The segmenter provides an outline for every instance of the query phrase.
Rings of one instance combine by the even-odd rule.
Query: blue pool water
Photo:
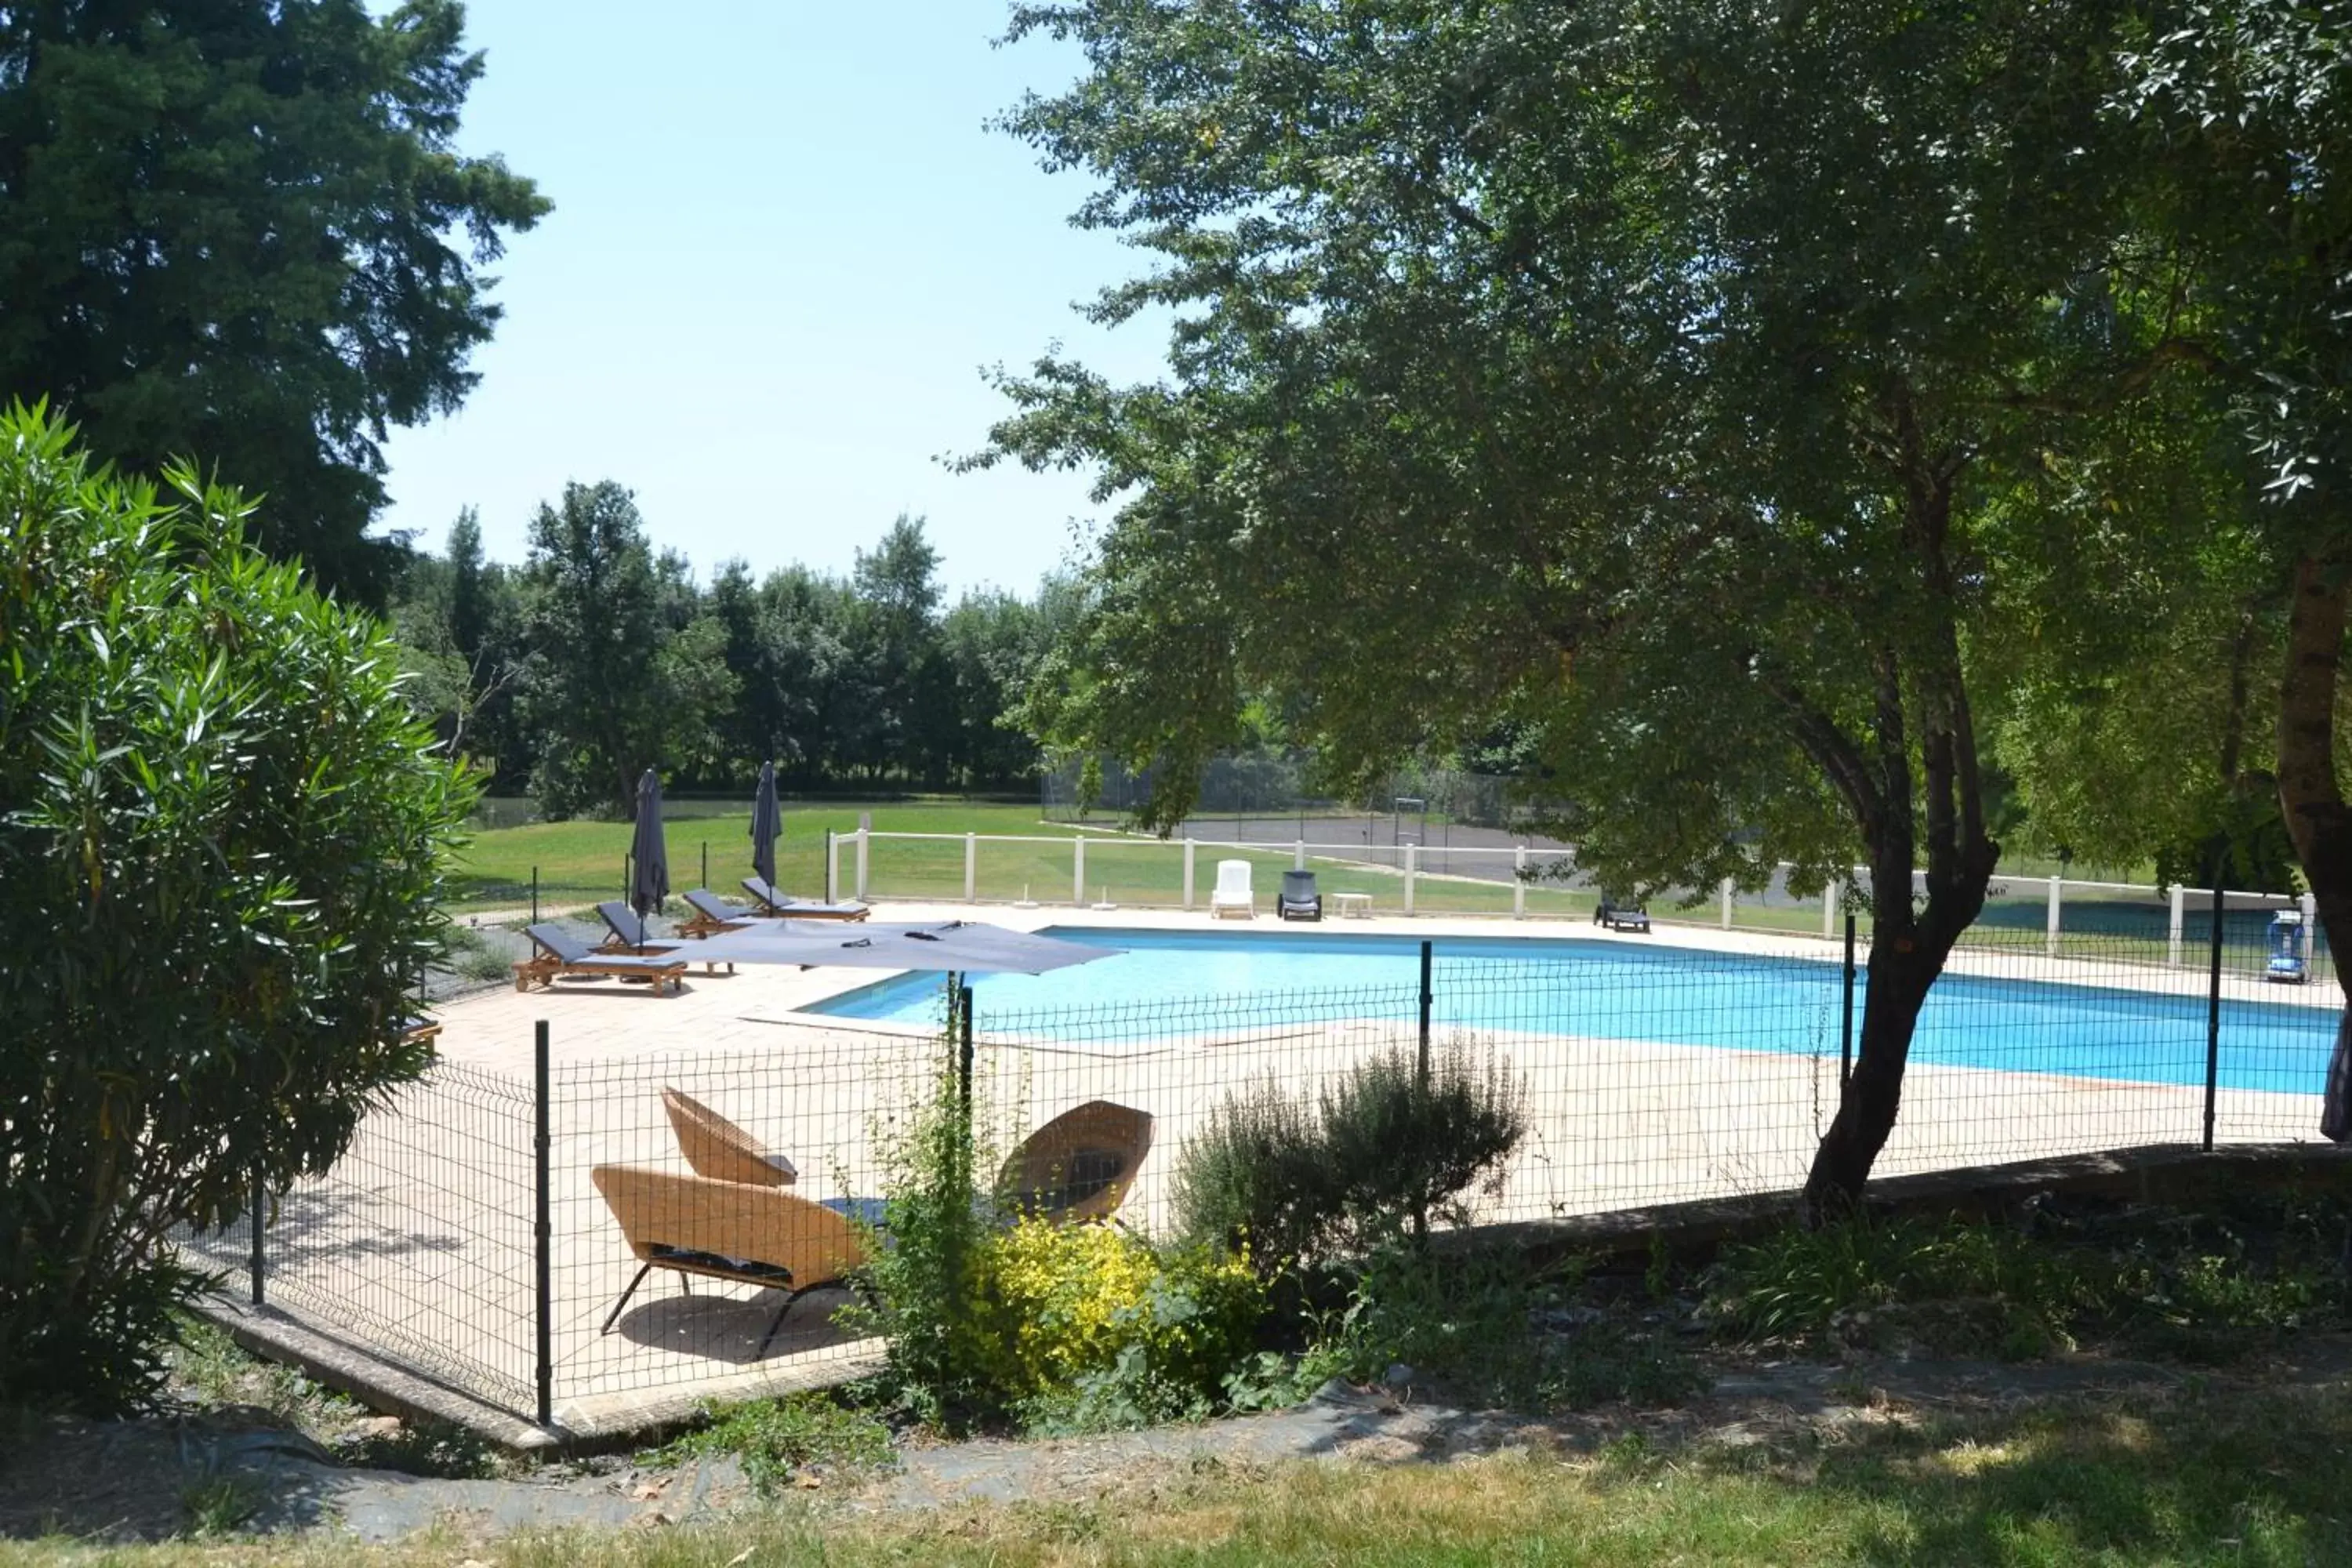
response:
[[[1836,1056],[1843,1011],[1841,966],[1832,960],[1775,959],[1596,939],[1446,938],[1434,943],[1433,1018],[1438,1026]],[[987,1032],[1058,1037],[1070,1040],[1219,1031],[1355,1016],[1413,1017],[1419,984],[1419,942],[1410,938],[1308,933],[1066,929],[1047,932],[1119,950],[1119,956],[1041,976],[992,975],[975,978],[975,1012]],[[2205,998],[2126,989],[1947,974],[1931,994],[1912,1047],[1915,1062],[2177,1085],[2204,1082],[2207,1020]],[[2332,1008],[2230,1001],[2222,1005],[2220,1080],[2221,1087],[2319,1094],[2336,1020]],[[811,1010],[844,1017],[919,1021],[940,1016],[940,977],[914,973],[844,993]],[[1867,977],[1857,974],[1853,1014],[1858,1029]]]

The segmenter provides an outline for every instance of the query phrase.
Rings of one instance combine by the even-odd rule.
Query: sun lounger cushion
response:
[[[761,878],[743,878],[740,885],[772,915],[807,919],[865,920],[869,912],[864,905],[854,902],[827,903],[795,900]]]

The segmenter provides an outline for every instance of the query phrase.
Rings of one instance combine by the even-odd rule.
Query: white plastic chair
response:
[[[1252,884],[1252,863],[1246,860],[1221,860],[1217,867],[1217,881],[1209,904],[1213,917],[1221,918],[1232,915],[1253,920],[1255,915],[1255,900]]]

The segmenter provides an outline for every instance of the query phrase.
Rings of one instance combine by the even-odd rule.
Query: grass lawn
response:
[[[983,904],[1031,899],[1048,907],[1104,901],[1129,908],[1179,908],[1183,903],[1182,846],[1117,832],[1107,817],[1086,828],[1043,821],[1033,805],[950,800],[789,806],[778,851],[779,882],[790,891],[812,899],[824,892],[824,832],[855,833],[861,812],[870,813],[875,832],[944,835],[935,839],[877,838],[868,845],[867,891],[873,899],[955,902],[966,892],[964,834],[982,835],[974,858],[972,890]],[[633,832],[628,823],[575,821],[480,831],[463,853],[453,881],[459,910],[528,907],[534,867],[543,907],[576,906],[624,894],[624,859]],[[725,895],[749,872],[749,808],[730,814],[676,817],[666,825],[674,889],[681,892],[705,879]],[[1507,917],[1514,913],[1513,886],[1506,880],[1425,869],[1416,878],[1414,907],[1421,913]],[[2135,908],[2116,930],[2069,928],[2062,936],[2061,954],[2164,964],[2169,949],[2158,916]],[[1403,912],[1403,877],[1392,868],[1310,853],[1323,893],[1367,893],[1377,914]],[[2042,905],[2029,889],[1993,910],[1969,933],[1965,945],[2041,952],[2046,944]],[[1203,842],[1195,848],[1194,908],[1205,910],[1220,859],[1247,859],[1261,910],[1268,912],[1292,853],[1240,850]],[[1743,900],[1734,906],[1737,928],[1816,936],[1822,927],[1819,908],[1772,908]],[[1538,882],[1525,889],[1528,915],[1570,919],[1590,917],[1593,895]],[[1715,926],[1719,908],[1712,897],[1689,910],[1654,902],[1651,913],[1662,921]],[[2263,951],[2234,927],[2225,966],[2232,973],[2260,973]],[[2077,893],[2068,906],[2084,928],[2118,924],[2095,913],[2102,900]],[[856,886],[856,853],[843,847],[836,896],[848,897]],[[2183,962],[2202,966],[2201,916],[2189,920]],[[1456,850],[1453,865],[1501,870],[1508,859]],[[2324,952],[2314,966],[2315,982],[2333,978]],[[1424,864],[1444,867],[1444,852],[1432,848]],[[1871,921],[1864,916],[1858,938],[1867,947]],[[1034,843],[986,842],[990,837],[1042,839]],[[1086,839],[1083,868],[1071,840]]]
[[[1055,841],[1032,844],[982,843],[975,858],[974,893],[982,901],[1067,904],[1078,889],[1080,869],[1071,839],[1086,837],[1083,902],[1105,899],[1127,906],[1178,907],[1183,899],[1181,846],[1040,820],[1036,807],[1024,805],[944,801],[788,807],[778,851],[778,881],[790,891],[812,899],[824,891],[824,832],[853,833],[866,811],[876,832],[1034,837]],[[453,879],[458,909],[527,906],[535,868],[542,904],[575,904],[623,894],[625,859],[633,832],[629,823],[571,821],[479,831],[464,851]],[[868,893],[877,899],[961,900],[965,890],[965,847],[960,841],[876,838],[868,847]],[[706,847],[710,884],[726,893],[749,871],[749,807],[740,813],[670,820],[666,827],[674,889],[682,890],[702,880]],[[1508,882],[1426,873],[1416,879],[1415,909],[1429,912],[1510,914],[1514,901]],[[1393,869],[1312,858],[1323,891],[1367,891],[1381,913],[1402,910],[1403,879]],[[1205,909],[1219,858],[1248,858],[1262,908],[1268,909],[1291,855],[1246,852],[1204,844],[1196,851],[1195,906]],[[1591,895],[1531,886],[1526,894],[1528,912],[1571,916],[1591,913]],[[855,851],[840,850],[840,897],[855,887]]]
[[[537,868],[542,901],[574,901],[620,896],[633,827],[628,822],[566,821],[478,832],[462,854],[453,881],[460,908],[527,904],[533,868]],[[1070,835],[1076,830],[1041,822],[1034,805],[949,801],[788,806],[778,850],[778,881],[793,893],[814,898],[823,892],[825,829],[852,834],[858,826],[860,812],[870,813],[876,831]],[[740,812],[672,819],[666,827],[674,889],[691,889],[700,878],[704,847],[708,846],[710,882],[725,892],[749,873],[749,802]],[[844,853],[843,879],[852,876],[850,858]]]
[[[326,1536],[279,1543],[227,1539],[108,1549],[59,1542],[0,1544],[0,1568],[50,1563],[179,1568],[258,1563],[439,1568],[468,1562],[499,1568],[757,1568],[802,1563],[1181,1564],[1265,1568],[1294,1563],[1881,1564],[2118,1568],[2127,1564],[2305,1564],[2352,1562],[2352,1413],[2338,1388],[2200,1391],[2193,1379],[2177,1395],[2094,1399],[1956,1415],[1886,1408],[1833,1426],[1766,1424],[1733,1442],[1650,1436],[1630,1422],[1595,1447],[1560,1448],[1541,1430],[1520,1451],[1448,1464],[1243,1466],[1213,1459],[1111,1467],[1054,1503],[959,1506],[919,1514],[863,1518],[829,1511],[823,1498],[706,1525],[470,1541],[456,1527],[399,1546],[370,1548]]]

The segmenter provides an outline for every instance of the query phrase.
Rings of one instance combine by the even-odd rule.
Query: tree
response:
[[[381,605],[396,552],[365,531],[384,499],[380,446],[388,429],[455,409],[476,380],[466,361],[499,319],[482,268],[500,256],[503,231],[529,229],[549,208],[528,179],[454,149],[463,105],[484,64],[462,49],[463,7],[454,0],[408,0],[378,18],[359,0],[215,0],[212,4],[0,6],[0,397],[50,397],[80,426],[93,453],[142,472],[175,455],[202,451],[222,479],[268,498],[254,525],[257,541],[279,558],[301,557],[323,587]]]
[[[470,506],[463,509],[452,526],[446,550],[447,580],[446,618],[452,651],[470,664],[482,654],[491,637],[496,608],[496,592],[484,559],[478,510]]]
[[[1813,1213],[1852,1202],[1895,1121],[1914,1023],[1996,864],[1972,678],[1988,647],[2064,607],[2026,601],[2042,585],[2086,578],[2103,418],[2161,380],[2176,351],[2116,304],[2120,161],[2099,110],[2113,86],[2115,16],[2100,5],[1748,8],[1586,5],[1171,8],[1097,2],[1018,9],[1013,30],[1077,42],[1090,71],[1068,94],[1025,101],[1008,120],[1051,163],[1102,178],[1080,221],[1126,231],[1164,266],[1102,299],[1107,320],[1157,304],[1178,311],[1170,384],[1120,389],[1059,360],[1006,384],[1017,405],[984,457],[1099,468],[1099,495],[1122,500],[1094,570],[1090,612],[1040,689],[1058,742],[1102,745],[1156,773],[1150,820],[1180,821],[1204,760],[1234,739],[1245,693],[1287,693],[1294,729],[1360,779],[1418,748],[1454,749],[1509,721],[1529,728],[1560,794],[1552,815],[1605,884],[1631,889],[1760,883],[1782,858],[1813,888],[1862,851],[1876,912],[1859,1054],[1806,1187]],[[2132,258],[2137,288],[2158,288],[2177,262],[2161,250]]]
[[[850,583],[852,597],[845,637],[866,711],[856,731],[856,757],[870,779],[879,780],[894,772],[936,774],[945,723],[942,672],[938,666],[939,554],[925,537],[923,520],[900,515],[873,552],[856,552]]]
[[[446,560],[411,554],[394,581],[388,611],[412,707],[433,729],[446,755],[465,757],[490,779],[517,770],[512,758],[514,696],[525,674],[519,644],[520,610],[503,568],[481,561],[478,530],[470,508],[459,517]]]
[[[431,1049],[406,1037],[415,977],[441,948],[440,872],[472,793],[407,714],[383,627],[323,598],[247,542],[247,507],[185,468],[167,473],[165,492],[98,470],[56,418],[19,408],[0,420],[0,624],[10,657],[0,659],[0,931],[9,953],[0,983],[0,1401],[121,1408],[152,1390],[172,1315],[205,1284],[174,1260],[173,1226],[215,1226],[246,1211],[257,1173],[276,1193],[334,1163],[366,1110],[427,1065]]]
[[[531,722],[541,740],[534,790],[543,811],[559,817],[600,805],[621,816],[628,813],[642,770],[708,754],[712,724],[732,702],[736,680],[718,657],[727,642],[723,626],[693,616],[690,580],[686,619],[665,618],[665,603],[677,601],[680,565],[656,564],[631,492],[609,480],[591,486],[567,483],[559,506],[541,505],[532,522],[528,565]]]
[[[2352,22],[2338,6],[2300,7],[2263,0],[2154,6],[2128,54],[2116,114],[2134,130],[2143,178],[2137,221],[2200,258],[2178,307],[2193,334],[2198,361],[2238,422],[2246,444],[2237,471],[2263,540],[2280,566],[2276,597],[2284,623],[2274,666],[2275,777],[2280,811],[2332,950],[2352,953],[2352,808],[2344,793],[2347,746],[2336,719],[2344,697],[2344,644],[2352,612]],[[2338,968],[2347,1001],[2330,1082],[2352,1071],[2352,975]],[[2352,1108],[2331,1103],[2330,1135],[2352,1136]]]
[[[1036,605],[1003,592],[968,593],[943,618],[940,629],[942,658],[952,683],[952,725],[949,753],[950,770],[966,787],[1001,787],[1034,775],[1039,759],[1034,740],[1006,717],[1028,685],[1047,645],[1044,605],[1055,590],[1050,584],[1041,588]]]

